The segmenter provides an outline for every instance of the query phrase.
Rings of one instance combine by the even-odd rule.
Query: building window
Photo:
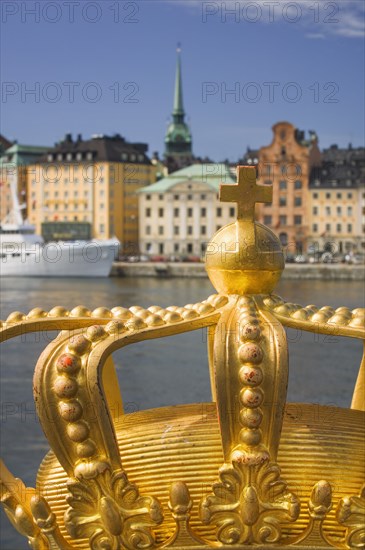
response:
[[[145,213],[146,217],[151,217],[151,208],[146,208]]]
[[[325,209],[326,216],[327,215],[331,215],[331,208],[330,206],[326,206]]]
[[[202,225],[204,226],[201,226],[201,235],[206,235],[206,226]]]
[[[348,224],[347,227],[347,232],[350,233],[352,232],[352,224]]]
[[[187,196],[187,200],[192,200],[193,198],[194,197],[190,194],[188,195]]]
[[[164,215],[164,210],[163,208],[159,208],[158,211],[158,215],[159,217],[163,217]]]
[[[178,217],[179,215],[179,208],[174,208],[174,217]]]
[[[145,231],[146,235],[150,235],[151,233],[151,226],[147,225],[145,229]]]
[[[326,199],[330,199],[331,198],[331,194],[330,193],[326,193]]]
[[[146,200],[151,200],[151,195],[146,194],[148,195],[146,195]]]
[[[286,226],[287,224],[287,217],[286,215],[283,215],[279,216],[279,224],[282,226]]]
[[[179,235],[179,226],[174,226],[174,235]]]
[[[88,153],[87,154],[87,160],[92,160],[93,156],[94,155],[90,152]]]
[[[302,181],[298,180],[296,180],[294,186],[294,187],[296,190],[301,189],[302,189]]]
[[[302,206],[302,198],[300,197],[295,197],[294,200],[294,205],[295,207]]]
[[[51,154],[50,153],[47,157],[48,162],[52,162],[53,160],[53,155]]]
[[[174,195],[174,200],[179,200],[179,195]]]
[[[352,216],[353,213],[352,206],[348,206],[347,209],[347,214],[348,216]]]
[[[159,226],[158,229],[158,233],[159,235],[163,235],[164,233],[164,228],[163,226]]]
[[[100,203],[100,208],[103,209],[104,209],[105,206],[104,203]],[[77,207],[77,205],[74,206]]]
[[[193,233],[193,226],[187,226],[187,233],[188,235],[192,235]]]
[[[312,229],[314,233],[318,232],[318,226],[317,224],[313,224]]]
[[[178,243],[174,243],[174,252],[177,252],[175,253],[179,252],[179,245]]]
[[[316,206],[314,206],[312,210],[313,215],[318,215],[318,207]]]
[[[297,225],[301,225],[302,223],[302,216],[300,215],[295,215],[294,218],[294,224]]]
[[[192,253],[193,251],[193,247],[192,243],[188,243],[187,246],[187,251],[188,253]]]
[[[159,253],[162,254],[164,253],[164,245],[163,243],[159,243]]]
[[[279,206],[286,206],[287,204],[286,197],[282,197],[282,195],[279,199]]]
[[[336,199],[341,199],[342,197],[342,193],[337,193],[336,197],[338,198]]]
[[[347,194],[347,198],[350,199],[352,199],[352,193],[351,192]]]
[[[201,217],[206,217],[206,208],[201,208]]]
[[[222,226],[221,225],[217,225],[216,227],[216,231],[219,231],[220,230]]]
[[[314,199],[318,199],[318,193],[313,193],[313,197]]]
[[[270,180],[266,180],[265,179],[264,184],[269,186],[272,185],[272,181]]]
[[[235,209],[234,207],[230,207],[229,210],[229,216],[231,217],[235,217]]]
[[[200,196],[201,200],[205,200],[206,199],[206,195],[204,194],[203,194]]]
[[[336,230],[337,232],[341,232],[342,230],[342,226],[341,224],[337,224],[336,226]]]
[[[287,233],[280,233],[279,238],[282,245],[283,246],[287,246],[288,242],[288,237]]]
[[[193,210],[192,208],[188,208],[187,211],[187,215],[188,217],[192,217],[193,215]]]
[[[331,224],[327,223],[325,227],[326,232],[331,232]]]
[[[272,223],[272,216],[270,215],[265,215],[264,218],[264,224],[267,225],[271,225]]]
[[[222,215],[222,208],[220,207],[219,206],[216,210],[216,215],[217,217],[221,217]]]
[[[163,195],[159,194],[161,195],[158,195],[158,200],[163,200],[164,196],[163,198]]]
[[[279,189],[282,190],[286,190],[287,188],[287,182],[285,180],[281,180],[279,183]]]

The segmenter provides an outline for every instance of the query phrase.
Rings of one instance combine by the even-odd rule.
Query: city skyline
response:
[[[164,152],[164,135],[172,113],[175,72],[176,45],[181,40],[184,104],[192,134],[194,155],[213,159],[234,161],[243,156],[247,146],[257,148],[271,142],[271,126],[281,120],[288,120],[301,129],[317,131],[321,150],[337,142],[340,147],[364,145],[363,79],[359,68],[363,58],[362,23],[364,12],[361,2],[308,3],[304,1],[282,3],[277,7],[275,2],[191,2],[108,2],[60,3],[57,10],[52,2],[26,2],[27,12],[21,2],[2,2],[3,47],[2,132],[7,138],[24,143],[52,146],[68,132],[81,133],[86,139],[93,134],[122,134],[127,140],[148,142],[150,156],[153,151]]]

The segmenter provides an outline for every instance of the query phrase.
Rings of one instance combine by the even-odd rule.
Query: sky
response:
[[[165,133],[172,111],[177,43],[181,42],[184,106],[193,137],[193,153],[198,156],[207,156],[216,161],[228,159],[234,162],[243,155],[247,147],[256,148],[271,143],[272,127],[277,121],[286,120],[303,130],[316,130],[321,149],[332,144],[360,146],[364,145],[364,2],[360,0],[298,0],[294,1],[274,0],[207,1],[185,0],[87,1],[3,1],[1,5],[1,133],[9,139],[25,144],[52,146],[67,133],[80,134],[86,139],[93,134],[120,134],[131,141],[148,143],[150,153],[157,151],[163,155]]]

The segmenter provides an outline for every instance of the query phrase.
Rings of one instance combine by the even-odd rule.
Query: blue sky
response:
[[[301,129],[314,129],[318,132],[321,148],[336,143],[346,147],[350,141],[356,146],[364,144],[364,3],[359,0],[330,1],[324,0],[255,0],[201,2],[193,0],[133,1],[62,1],[20,2],[2,0],[2,63],[1,132],[7,137],[27,144],[52,145],[67,132],[80,133],[86,138],[95,133],[120,133],[129,140],[147,142],[151,152],[156,150],[162,153],[165,130],[172,109],[176,47],[177,42],[182,42],[182,65],[185,110],[192,130],[194,154],[207,155],[217,161],[227,158],[235,162],[250,145],[252,149],[271,142],[271,126],[279,120],[288,120]],[[35,95],[26,92],[32,89],[36,90]]]

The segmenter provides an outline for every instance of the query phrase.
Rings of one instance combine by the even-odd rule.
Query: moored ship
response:
[[[120,244],[117,238],[105,240],[97,240],[57,241],[45,243],[43,237],[36,234],[34,226],[23,220],[19,203],[14,189],[12,189],[13,209],[1,224],[0,229],[0,277],[26,277],[105,277],[109,276],[113,262],[117,257]]]

